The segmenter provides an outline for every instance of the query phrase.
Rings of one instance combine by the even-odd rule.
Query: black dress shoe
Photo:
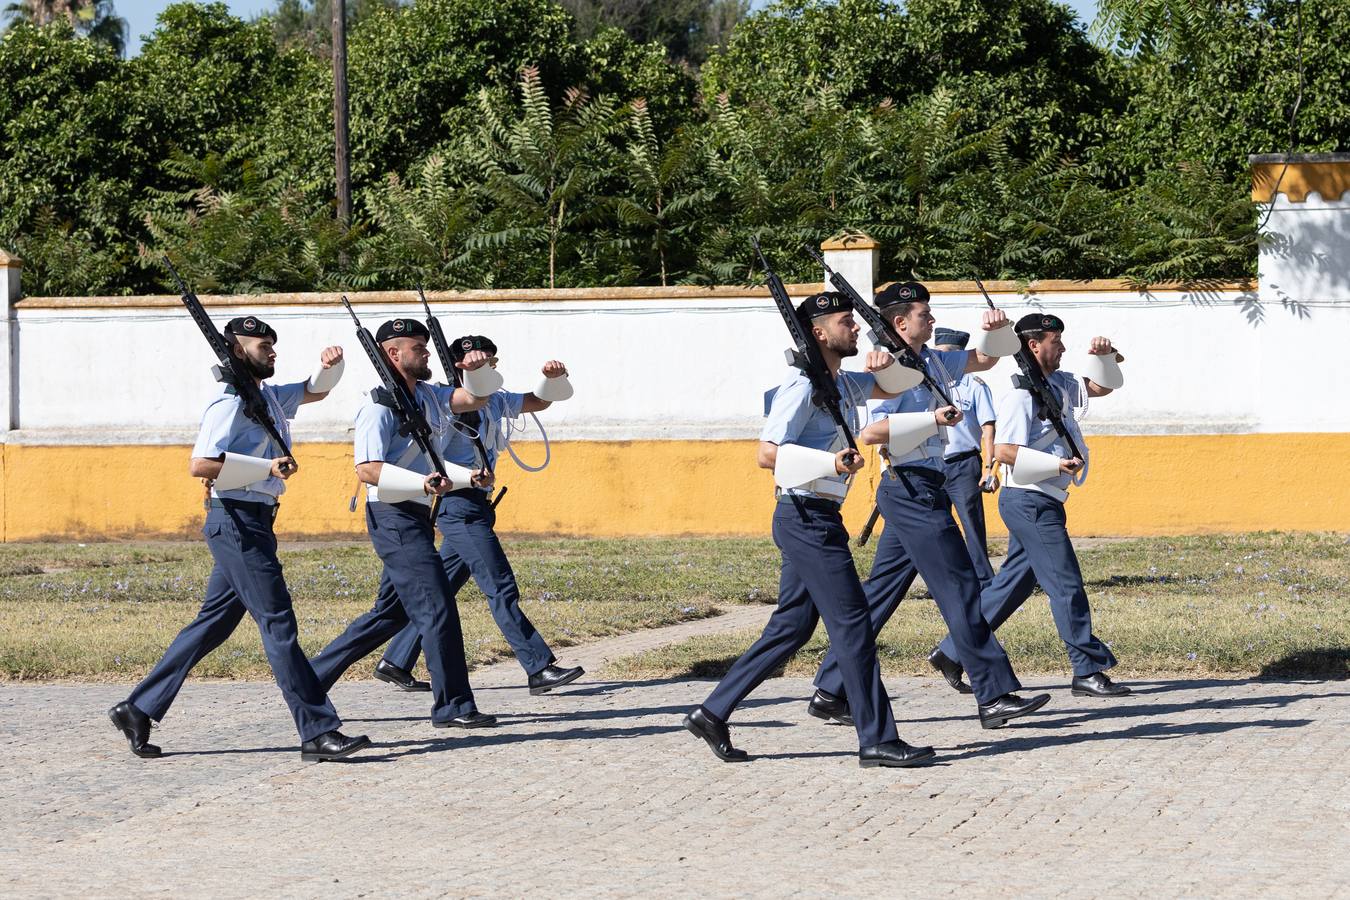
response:
[[[374,675],[377,679],[394,685],[406,692],[431,692],[431,683],[414,679],[410,672],[381,659],[377,664],[374,671]]]
[[[928,746],[917,747],[909,745],[898,739],[869,747],[859,748],[859,765],[864,768],[877,767],[910,767],[924,765],[932,761],[935,757],[934,747]]]
[[[529,676],[528,681],[529,694],[534,695],[539,695],[547,693],[556,688],[569,684],[585,674],[584,669],[579,666],[566,669],[550,664],[544,669]]]
[[[110,709],[108,715],[114,726],[121,730],[127,739],[132,753],[140,758],[155,758],[161,755],[161,748],[148,742],[152,725],[149,717],[128,701],[124,701]]]
[[[331,761],[345,757],[370,745],[370,740],[366,735],[347,737],[335,729],[324,733],[311,740],[303,742],[301,746],[302,761]]]
[[[951,687],[961,693],[972,694],[972,688],[963,681],[963,666],[958,662],[953,660],[944,653],[939,648],[935,648],[928,656],[929,664],[941,674]]]
[[[468,729],[494,727],[499,723],[495,716],[482,713],[475,710],[446,721],[432,721],[435,728],[459,728]]]
[[[1050,700],[1050,694],[1041,694],[1027,698],[1023,698],[1013,693],[1008,693],[987,704],[979,705],[979,715],[982,727],[986,729],[1002,728],[1010,720],[1038,710]]]
[[[1075,676],[1070,683],[1072,696],[1104,698],[1119,697],[1131,694],[1131,689],[1125,686],[1116,684],[1109,679],[1102,671],[1085,676]]]
[[[823,720],[836,722],[841,725],[854,726],[854,720],[849,710],[847,700],[824,691],[817,689],[808,706],[807,711],[809,715]]]
[[[709,712],[701,705],[685,717],[684,724],[689,731],[704,740],[718,758],[725,762],[738,762],[745,761],[749,758],[747,753],[734,747],[731,742],[728,728],[725,722]]]

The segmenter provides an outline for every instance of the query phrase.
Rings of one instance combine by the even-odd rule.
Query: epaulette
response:
[[[976,383],[982,386],[987,386],[985,382],[977,375],[972,375],[972,380]]]

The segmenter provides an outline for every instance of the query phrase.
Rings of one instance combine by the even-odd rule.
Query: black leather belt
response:
[[[947,463],[953,463],[961,461],[971,457],[976,457],[980,456],[980,450],[974,449],[955,454],[943,460]]]

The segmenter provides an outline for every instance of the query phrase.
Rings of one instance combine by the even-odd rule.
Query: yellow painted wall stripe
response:
[[[1072,533],[1140,536],[1250,530],[1350,530],[1350,483],[1327,463],[1350,458],[1350,434],[1263,434],[1257,435],[1098,436],[1091,438],[1092,466],[1088,485],[1074,489],[1068,510]],[[755,441],[555,442],[551,467],[541,474],[524,474],[506,459],[499,468],[502,482],[511,488],[498,514],[501,531],[603,536],[766,534],[773,504],[771,475],[754,467]],[[13,444],[0,446],[0,517],[4,541],[181,537],[196,535],[203,517],[200,485],[186,474],[188,446],[42,446]],[[355,482],[349,444],[302,444],[295,449],[302,466],[284,498],[277,530],[284,536],[338,537],[364,535],[364,516],[346,511]],[[878,471],[871,459],[845,506],[846,523],[856,532],[867,516]],[[1004,533],[992,498],[986,498],[991,536]],[[542,459],[542,445],[522,444],[517,450],[528,463]]]

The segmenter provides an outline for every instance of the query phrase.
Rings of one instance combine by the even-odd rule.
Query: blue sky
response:
[[[174,0],[113,0],[118,13],[128,21],[131,34],[128,50],[131,56],[139,52],[143,36],[153,30],[157,15]],[[235,15],[245,18],[250,18],[265,9],[273,8],[275,4],[270,0],[228,0],[227,5]],[[1064,0],[1070,7],[1074,8],[1085,22],[1089,22],[1095,13],[1097,0]],[[762,5],[763,0],[756,0],[755,6]]]

